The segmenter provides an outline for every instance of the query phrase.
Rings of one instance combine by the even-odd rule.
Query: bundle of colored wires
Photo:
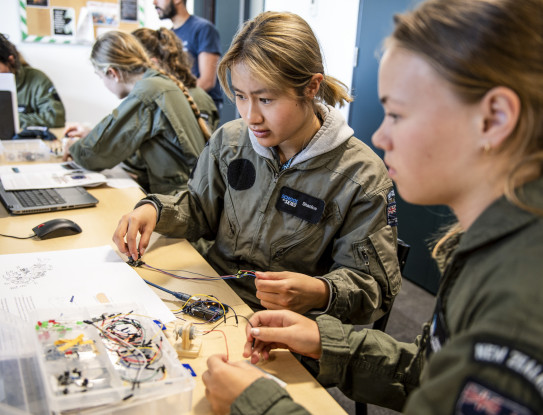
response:
[[[166,378],[166,366],[160,363],[162,356],[162,336],[155,343],[154,339],[159,333],[155,334],[152,338],[147,339],[147,334],[145,329],[139,321],[133,318],[128,317],[129,314],[120,314],[108,316],[102,316],[102,319],[91,321],[87,320],[86,323],[92,325],[100,331],[101,337],[105,339],[104,345],[108,351],[115,353],[118,357],[117,365],[122,367],[125,373],[136,370],[135,376],[121,375],[124,380],[132,382],[134,388],[142,382],[146,382],[152,380],[161,380],[156,378],[158,374],[162,374],[161,379]],[[144,370],[150,370],[151,374],[144,378],[143,376]],[[95,324],[101,321],[101,324]]]

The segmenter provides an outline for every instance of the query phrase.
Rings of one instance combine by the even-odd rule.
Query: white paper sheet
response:
[[[125,263],[109,245],[100,247],[60,251],[41,252],[22,254],[0,255],[0,309],[19,316],[26,320],[30,310],[42,308],[63,308],[93,306],[104,302],[117,303],[135,303],[144,307],[150,317],[166,323],[174,320],[175,316],[143,280],[132,267]]]
[[[79,186],[90,187],[99,185],[105,182],[109,187],[120,188],[139,187],[138,183],[130,177],[128,173],[122,169],[122,165],[118,165],[111,169],[104,170],[99,173],[92,173],[84,169],[73,162],[66,162],[64,163],[35,163],[15,165],[4,165],[0,166],[0,177],[6,190],[28,189],[62,187],[70,187],[67,183],[63,186],[51,179],[51,175],[62,175],[65,177],[72,175],[78,175],[78,171],[84,171],[88,178],[84,181],[80,179],[72,179],[73,184],[70,186]],[[72,166],[71,170],[64,168],[64,165]]]
[[[14,165],[2,166],[0,169],[0,175],[3,185],[6,190],[18,190],[39,189],[69,187],[81,186],[86,187],[93,187],[104,183],[108,180],[103,174],[89,171],[82,168],[73,163],[40,163],[24,165]],[[68,165],[69,168],[63,167]]]

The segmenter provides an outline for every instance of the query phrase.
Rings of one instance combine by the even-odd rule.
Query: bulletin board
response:
[[[113,29],[131,32],[139,27],[144,26],[144,11],[142,7],[142,0],[102,0],[96,1],[92,0],[19,0],[20,7],[22,38],[24,42],[68,43],[93,43],[97,36],[102,32]]]

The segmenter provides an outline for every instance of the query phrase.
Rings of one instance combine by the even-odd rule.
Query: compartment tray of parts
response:
[[[34,327],[35,344],[39,369],[43,382],[48,405],[52,413],[59,414],[66,411],[73,411],[89,414],[115,414],[182,413],[190,411],[194,381],[191,375],[179,362],[177,354],[157,324],[134,305],[105,304],[92,308],[68,308],[64,310],[38,310],[31,314],[29,321]]]

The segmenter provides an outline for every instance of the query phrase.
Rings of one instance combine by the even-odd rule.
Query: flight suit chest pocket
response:
[[[298,269],[305,267],[304,271],[307,273],[316,273],[319,265],[325,267],[320,272],[326,272],[332,264],[331,254],[326,250],[331,249],[331,245],[333,238],[340,224],[339,215],[337,215],[337,204],[331,203],[325,207],[320,220],[318,224],[313,224],[303,220],[300,221],[300,226],[293,232],[279,238],[270,245],[270,266],[289,267],[294,267]]]

